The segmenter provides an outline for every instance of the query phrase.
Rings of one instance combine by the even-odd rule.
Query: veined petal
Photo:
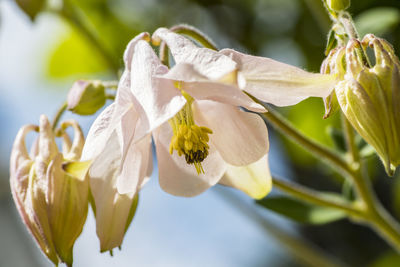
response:
[[[46,197],[48,205],[47,208],[49,222],[54,245],[59,258],[69,266],[72,266],[73,258],[73,247],[76,240],[81,233],[86,220],[88,209],[89,184],[88,179],[84,179],[88,164],[84,164],[85,166],[81,177],[76,177],[64,171],[62,167],[63,163],[63,157],[60,152],[50,163],[47,173],[47,183],[48,188]],[[70,169],[75,169],[71,165]],[[80,165],[82,163],[75,163]]]
[[[167,72],[167,68],[163,66],[151,47],[146,41],[139,41],[136,45],[132,60],[131,85],[131,92],[137,100],[139,105],[135,106],[139,113],[141,121],[136,130],[135,137],[136,141],[172,117],[183,107],[186,102],[185,98],[181,94],[179,90],[174,86],[173,81],[167,80],[154,79],[153,76],[157,74],[163,74]]]
[[[212,81],[195,70],[194,65],[185,63],[176,64],[167,74],[158,77],[161,79],[169,79],[181,82],[181,88],[194,98],[198,100],[212,100],[236,106],[241,106],[246,108],[255,112],[266,112],[265,108],[255,102],[234,84],[229,84],[218,81]]]
[[[104,149],[110,137],[117,125],[112,125],[111,123],[116,105],[117,104],[113,103],[106,108],[96,119],[93,123],[90,129],[83,148],[81,159],[84,160],[89,160],[93,159],[99,155]]]
[[[110,250],[121,245],[125,234],[128,222],[131,217],[132,205],[136,205],[134,199],[134,193],[126,194],[122,195],[117,192],[117,178],[120,174],[121,154],[121,149],[119,146],[118,136],[114,131],[104,149],[99,156],[95,159],[89,172],[91,190],[95,204],[96,216],[96,229],[97,235],[100,241],[101,252]]]
[[[226,169],[226,165],[213,146],[210,146],[209,154],[205,160],[201,163],[205,173],[203,174],[198,174],[194,166],[187,163],[184,156],[180,156],[175,152],[171,155],[169,152],[169,146],[172,135],[172,131],[169,124],[164,124],[154,132],[154,139],[156,143],[156,148],[158,163],[160,187],[166,192],[176,196],[191,197],[198,195],[217,183],[219,181]]]
[[[136,143],[130,146],[126,156],[122,162],[122,169],[117,181],[117,189],[120,194],[132,193],[136,193],[139,189],[148,173],[149,164],[148,160],[152,160],[151,155],[151,135],[148,135]]]
[[[239,167],[231,165],[227,165],[227,170],[222,178],[219,183],[225,185],[238,189],[244,192],[251,197],[255,199],[259,199],[263,198],[271,191],[272,187],[272,180],[269,167],[268,160],[268,156],[267,154],[258,161],[246,166]]]
[[[210,136],[210,141],[214,144],[224,161],[232,165],[239,166],[247,165],[257,161],[268,152],[269,145],[268,138],[268,132],[265,123],[258,115],[242,111],[237,107],[207,100],[203,100],[194,102],[194,116],[198,124],[210,128],[213,132]]]
[[[136,44],[141,40],[144,40],[148,41],[150,40],[150,36],[149,33],[145,32],[142,32],[133,38],[128,44],[124,52],[124,53],[123,57],[125,66],[130,72],[131,68],[131,63],[132,57],[134,53]]]
[[[158,41],[162,40],[162,41],[166,42],[174,58],[176,63],[189,63],[194,65],[196,70],[203,75],[212,80],[218,80],[235,71],[237,67],[236,63],[228,57],[213,50],[206,48],[200,48],[188,39],[165,28],[158,28],[153,34],[152,39]]]
[[[267,58],[248,55],[229,49],[224,49],[219,52],[230,57],[238,64],[238,68],[245,81],[241,88],[260,100],[279,106],[284,106],[293,105],[311,96],[318,97],[327,97],[334,88],[337,81],[335,75],[313,73],[307,72],[299,68],[286,64]]]

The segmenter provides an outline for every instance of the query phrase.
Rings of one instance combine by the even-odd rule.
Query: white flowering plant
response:
[[[387,41],[372,34],[359,36],[351,16],[347,11],[351,2],[343,0],[322,0],[323,4],[332,24],[320,73],[315,73],[265,57],[246,54],[233,49],[218,49],[211,39],[195,27],[183,24],[168,28],[160,27],[152,32],[138,32],[126,46],[122,59],[124,65],[117,80],[79,80],[73,84],[66,100],[51,123],[43,114],[38,125],[23,126],[15,139],[10,162],[10,181],[12,194],[20,216],[42,251],[56,266],[62,262],[71,267],[73,262],[72,250],[76,239],[81,233],[90,204],[95,214],[97,235],[102,253],[120,247],[135,214],[141,190],[152,176],[153,166],[157,164],[159,185],[166,193],[181,197],[194,197],[217,185],[232,187],[255,199],[257,204],[293,219],[315,224],[323,224],[346,218],[352,222],[370,227],[396,251],[400,252],[400,225],[381,203],[373,189],[366,165],[366,158],[373,154],[379,157],[388,176],[393,176],[400,161],[400,62],[392,45]],[[269,160],[270,141],[267,125],[295,142],[339,175],[352,194],[322,191],[271,175]],[[278,107],[294,106],[310,97],[319,98],[325,105],[325,118],[340,116],[343,124],[338,138],[343,142],[341,150],[328,147],[305,135],[274,109]],[[59,121],[66,111],[82,116],[94,114],[101,109],[85,138],[76,120]],[[79,27],[83,27],[74,11],[74,4],[64,0],[60,9],[50,9]],[[17,1],[23,10],[33,19],[44,7],[43,1]],[[25,135],[31,131],[39,132],[38,138],[28,154],[25,144]],[[268,195],[274,187],[291,197],[281,198]],[[90,42],[99,42],[89,29],[83,28]],[[66,130],[69,126],[74,129],[74,138],[72,142]],[[56,138],[62,138],[62,153],[57,146]],[[108,58],[105,50],[97,43],[98,51]],[[109,61],[110,68],[121,69]],[[153,162],[153,145],[157,162]]]

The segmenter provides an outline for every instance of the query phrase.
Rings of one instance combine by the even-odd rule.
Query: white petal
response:
[[[81,159],[84,161],[93,159],[99,155],[104,149],[112,133],[117,125],[111,125],[111,121],[114,114],[115,104],[113,103],[104,110],[96,119],[93,123],[90,129],[87,137],[85,143],[82,153]]]
[[[148,161],[153,159],[149,155],[149,152],[151,156],[151,136],[149,135],[142,139],[138,142],[130,146],[126,156],[122,162],[122,170],[120,175],[117,181],[117,189],[120,194],[134,193],[139,189],[148,173],[149,163]]]
[[[307,72],[299,68],[289,65],[267,58],[259,57],[248,55],[229,49],[224,49],[219,52],[230,57],[237,62],[239,70],[245,81],[244,90],[262,101],[273,104],[277,106],[284,106],[293,105],[311,96],[318,97],[327,97],[333,89],[336,83],[336,77],[332,75],[313,73]]]
[[[131,84],[131,92],[137,100],[139,105],[134,107],[139,111],[141,121],[138,129],[136,129],[135,140],[139,139],[172,117],[183,107],[186,102],[185,98],[181,94],[179,90],[174,86],[173,81],[156,79],[152,78],[156,74],[163,74],[168,70],[163,66],[151,47],[146,41],[139,41],[136,46],[132,61]]]
[[[165,28],[159,28],[154,33],[152,37],[154,39],[160,39],[167,43],[176,63],[188,63],[193,64],[198,72],[212,80],[218,80],[236,70],[236,63],[228,57],[213,50],[206,48],[200,48],[188,39]]]
[[[259,160],[262,156],[266,154],[268,150],[268,132],[264,121],[258,115],[239,110],[239,108],[212,101],[204,100],[194,102],[194,115],[198,124],[210,128],[213,132],[210,136],[210,141],[214,144],[224,161],[232,165],[239,166],[244,166]]]
[[[120,172],[121,156],[121,151],[118,140],[117,134],[113,132],[107,144],[102,152],[94,161],[89,171],[91,191],[93,196],[96,208],[96,231],[101,243],[101,252],[110,250],[121,245],[124,237],[126,225],[129,217],[129,212],[134,200],[134,193],[121,195],[117,192],[116,183]]]
[[[267,154],[256,162],[246,166],[240,167],[228,165],[226,172],[222,178],[219,183],[225,185],[233,187],[242,191],[249,195],[251,197],[256,199],[260,199],[264,197],[271,191],[272,187],[272,180],[269,167],[268,160],[268,156]]]
[[[256,103],[244,93],[234,84],[229,84],[216,81],[215,82],[208,79],[195,70],[194,65],[185,63],[181,63],[174,66],[167,74],[160,76],[160,79],[169,79],[177,81],[181,81],[181,88],[194,98],[200,100],[212,100],[236,106],[241,106],[256,112],[266,112],[266,110],[260,105]]]
[[[208,157],[201,163],[205,172],[204,174],[198,174],[194,166],[188,164],[183,156],[178,156],[175,150],[172,156],[169,153],[169,146],[172,134],[169,124],[164,124],[154,133],[154,137],[156,144],[156,149],[158,162],[159,180],[161,188],[166,192],[176,196],[192,197],[198,195],[217,183],[219,181],[226,169],[226,165],[212,146],[210,148]]]
[[[130,72],[131,65],[131,61],[133,54],[134,53],[136,44],[141,40],[149,40],[150,38],[150,37],[149,33],[145,32],[142,32],[133,38],[128,44],[124,52],[124,53],[123,57],[125,66]]]

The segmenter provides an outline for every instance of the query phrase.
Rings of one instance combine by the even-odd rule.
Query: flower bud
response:
[[[346,10],[350,5],[350,0],[327,0],[327,4],[329,8],[333,10],[338,12],[344,10]]]
[[[45,255],[56,265],[60,262],[65,262],[68,266],[72,266],[72,253],[74,242],[81,232],[87,215],[89,187],[86,173],[90,163],[88,162],[66,161],[67,156],[74,150],[80,156],[83,144],[80,144],[79,138],[81,138],[82,133],[75,122],[75,138],[66,156],[59,152],[55,141],[55,134],[47,118],[43,115],[40,119],[40,126],[31,125],[25,126],[18,133],[13,146],[10,163],[10,184],[15,204],[24,223]],[[38,141],[34,142],[31,156],[29,156],[25,145],[25,135],[31,131],[39,131]]]
[[[386,171],[389,175],[393,175],[396,168],[400,163],[400,109],[398,103],[400,103],[400,63],[391,45],[384,40],[371,35],[366,35],[361,43],[354,39],[347,44],[345,57],[347,68],[345,79],[338,84],[336,91],[340,106],[349,121],[362,137],[374,148],[384,164]],[[374,66],[369,66],[363,50],[368,45],[373,48],[376,62]]]
[[[93,114],[102,107],[103,107],[106,101],[105,88],[101,82],[97,81],[93,81],[77,80],[73,85],[68,94],[67,101],[67,109],[77,114],[82,115],[91,115]]]

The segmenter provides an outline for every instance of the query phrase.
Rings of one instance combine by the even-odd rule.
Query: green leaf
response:
[[[35,19],[39,12],[43,10],[44,6],[45,6],[46,0],[15,0],[17,4],[32,21]]]
[[[355,23],[359,33],[361,37],[368,33],[372,33],[376,35],[381,36],[389,32],[399,24],[400,20],[400,11],[395,8],[387,7],[379,7],[377,8],[370,9],[358,15],[355,19]]]
[[[288,218],[301,223],[308,224],[324,224],[328,223],[345,218],[346,217],[346,213],[340,210],[318,206],[309,204],[289,197],[280,196],[278,197],[269,197],[257,202],[259,204],[264,207]]]

